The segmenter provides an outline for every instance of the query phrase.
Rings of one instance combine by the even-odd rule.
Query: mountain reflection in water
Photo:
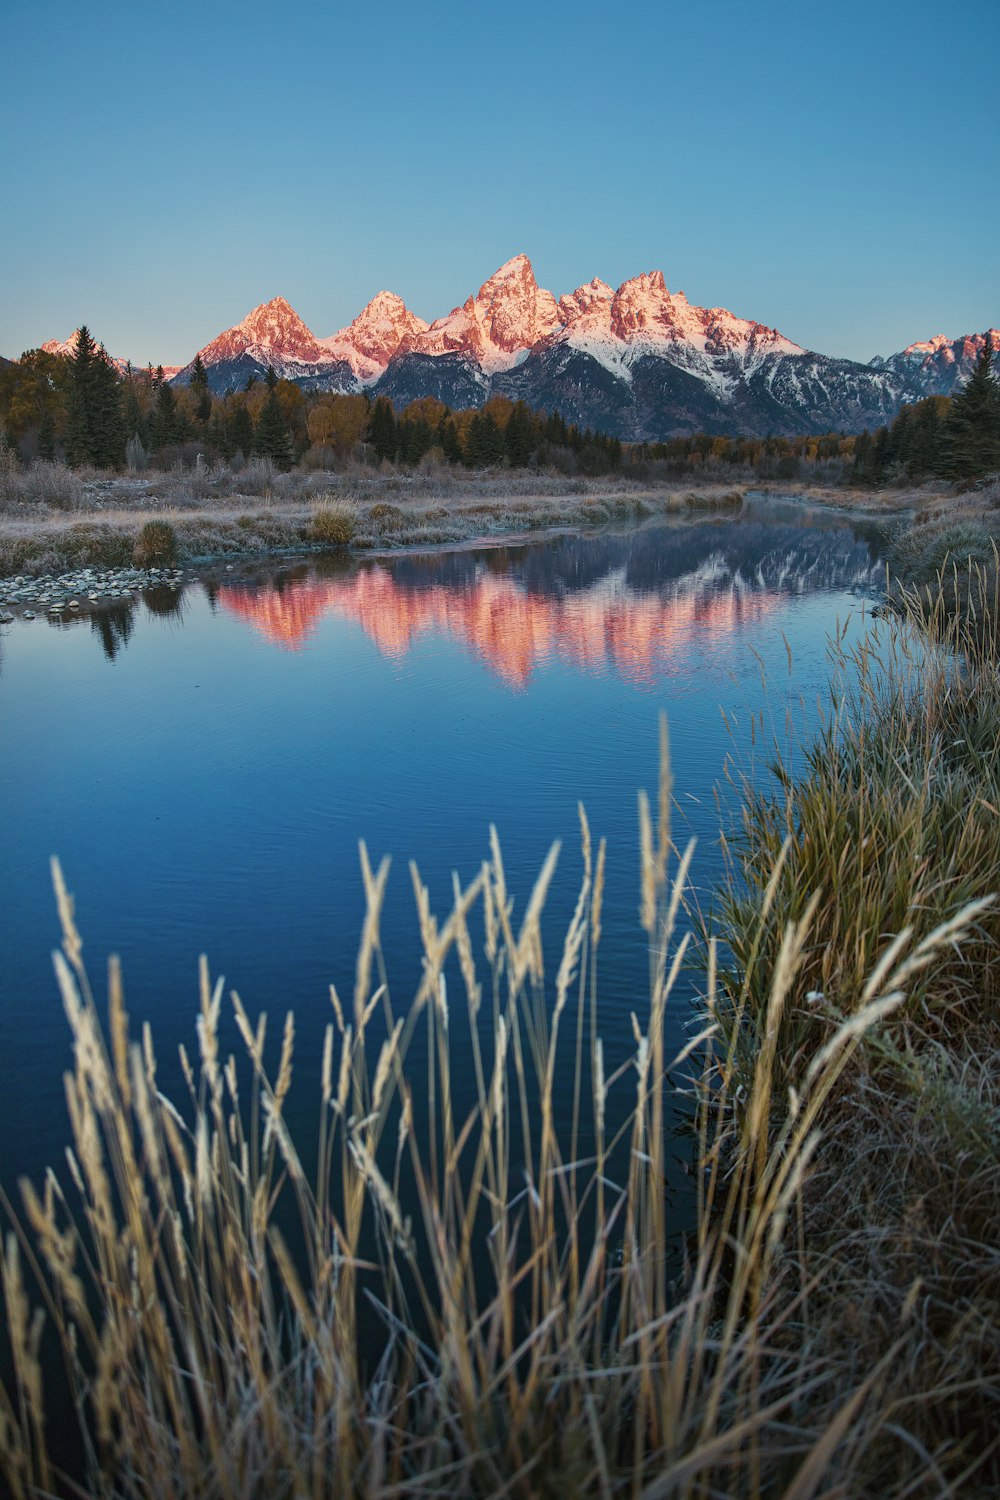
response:
[[[556,656],[585,668],[614,668],[626,681],[654,682],[693,639],[710,640],[736,633],[774,611],[787,596],[807,589],[864,587],[871,583],[876,554],[847,527],[826,532],[762,523],[707,524],[656,526],[622,535],[568,536],[520,546],[381,560],[329,578],[313,567],[267,582],[229,584],[218,588],[217,603],[283,649],[301,650],[327,614],[356,622],[386,657],[400,659],[427,633],[440,632],[464,643],[512,687],[525,688],[537,665]]]

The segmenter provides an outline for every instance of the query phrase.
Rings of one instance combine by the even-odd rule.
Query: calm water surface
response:
[[[159,590],[98,620],[16,622],[0,634],[0,835],[6,878],[0,910],[0,1087],[4,1101],[0,1183],[60,1159],[67,1134],[60,1076],[71,1058],[49,956],[58,936],[47,861],[57,852],[74,895],[94,986],[101,988],[106,954],[121,953],[132,1025],[151,1020],[166,1084],[176,1084],[176,1043],[193,1043],[197,956],[203,951],[252,1012],[297,1010],[298,1059],[293,1098],[314,1130],[318,1060],[331,980],[349,995],[362,911],[357,842],[394,857],[382,936],[397,1010],[418,980],[416,928],[407,862],[414,858],[443,914],[454,870],[469,880],[487,851],[488,824],[497,823],[518,915],[552,840],[564,840],[550,911],[554,940],[572,909],[581,867],[575,806],[584,801],[595,833],[609,838],[600,1015],[610,1065],[630,1048],[629,1011],[643,1013],[646,964],[638,921],[636,789],[656,786],[656,716],[668,713],[682,834],[697,835],[696,884],[707,892],[720,872],[718,785],[727,753],[748,754],[754,713],[785,747],[787,713],[800,726],[829,681],[828,636],[860,609],[878,580],[876,544],[840,518],[757,502],[736,519],[703,518],[486,548],[228,572],[175,593]],[[674,1017],[679,1040],[688,1014],[681,995]]]

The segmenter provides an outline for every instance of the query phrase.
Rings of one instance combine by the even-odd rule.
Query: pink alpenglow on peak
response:
[[[905,356],[924,356],[949,362],[975,361],[981,353],[987,334],[974,334],[954,339],[942,334],[938,334],[925,341],[918,341],[907,347],[903,352]],[[990,328],[988,332],[994,352],[1000,351],[1000,330]]]
[[[427,331],[428,325],[408,309],[402,299],[394,293],[383,290],[376,295],[349,325],[332,335],[318,341],[327,359],[343,361],[348,364],[361,384],[366,385],[378,379],[393,358],[399,353],[412,347],[419,336]]]
[[[670,294],[661,271],[653,271],[624,282],[614,296],[611,313],[612,333],[628,344],[651,346],[684,342],[700,352],[712,354],[741,353],[801,354],[803,350],[771,327],[739,318],[724,308],[702,308],[689,303],[683,291]]]
[[[776,429],[792,433],[872,429],[892,420],[902,403],[955,392],[972,373],[987,336],[979,333],[953,339],[940,334],[867,365],[807,351],[769,325],[739,317],[723,307],[702,307],[689,302],[683,291],[670,292],[662,270],[645,271],[615,288],[597,277],[558,297],[539,285],[528,256],[517,253],[448,313],[428,324],[390,290],[379,291],[353,320],[331,336],[318,339],[282,296],[265,303],[200,349],[212,390],[219,395],[240,391],[269,369],[309,390],[347,394],[364,392],[386,398],[398,409],[430,395],[460,410],[498,394],[631,441],[659,440],[681,433],[718,430],[757,436]],[[69,356],[75,336],[43,347]],[[191,364],[165,373],[183,384],[191,378]],[[1000,332],[991,335],[1000,351]]]
[[[209,366],[246,355],[265,365],[273,363],[277,370],[289,362],[308,365],[322,363],[328,356],[304,322],[284,298],[278,297],[255,308],[239,324],[220,334],[200,351],[204,365]]]
[[[530,261],[523,253],[510,259],[482,285],[476,294],[443,318],[436,320],[414,344],[414,352],[434,356],[458,354],[478,365],[485,374],[493,374],[510,368],[521,361],[530,350],[562,326],[557,303],[551,293],[538,287]]]
[[[64,340],[47,340],[41,346],[41,350],[46,353],[68,358],[76,357],[79,327]],[[112,364],[123,375],[128,369],[128,362],[105,351]]]

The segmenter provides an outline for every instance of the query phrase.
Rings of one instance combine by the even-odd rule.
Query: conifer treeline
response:
[[[900,481],[919,481],[935,477],[959,481],[971,480],[1000,470],[1000,384],[996,372],[989,333],[974,370],[964,388],[952,397],[932,397],[902,408],[891,425],[858,435],[855,445],[854,474],[860,482],[877,485]]]
[[[84,326],[70,359],[34,350],[0,372],[0,424],[15,441],[30,439],[40,456],[53,457],[60,443],[70,464],[116,469],[151,456],[169,464],[193,443],[206,459],[263,456],[286,470],[313,448],[320,456],[346,457],[362,445],[373,460],[416,466],[431,451],[449,463],[475,468],[550,462],[558,452],[572,453],[577,468],[592,474],[609,472],[622,462],[621,441],[565,422],[560,415],[532,412],[526,404],[495,396],[480,409],[456,410],[431,397],[414,401],[398,416],[386,398],[306,392],[269,369],[264,380],[251,379],[243,391],[214,397],[200,355],[196,358],[188,386],[175,387],[165,379],[162,369],[118,372]]]
[[[143,464],[149,456],[170,465],[191,446],[208,460],[265,456],[284,470],[308,455],[315,464],[361,452],[372,461],[413,466],[432,453],[447,463],[475,468],[540,464],[593,475],[660,461],[677,476],[732,464],[769,478],[794,480],[805,464],[834,466],[845,480],[877,485],[939,477],[962,481],[1000,470],[1000,392],[989,337],[968,384],[954,397],[932,397],[901,409],[893,423],[872,433],[755,438],[698,435],[624,446],[618,439],[569,424],[559,415],[531,411],[525,403],[494,396],[482,408],[456,411],[431,396],[412,402],[398,415],[386,398],[308,392],[268,371],[265,380],[251,379],[243,391],[214,397],[201,357],[196,358],[188,386],[170,386],[160,369],[120,373],[84,327],[70,359],[35,349],[0,369],[0,428],[26,451],[48,459],[63,453],[70,464],[112,469]]]

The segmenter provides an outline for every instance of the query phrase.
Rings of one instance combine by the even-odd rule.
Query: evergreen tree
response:
[[[288,470],[292,462],[292,450],[287,420],[276,391],[277,379],[272,368],[268,369],[269,394],[260,413],[255,436],[255,449],[260,456],[270,458],[279,469]]]
[[[158,451],[179,440],[179,428],[176,397],[172,387],[164,379],[161,366],[155,381],[155,397],[152,418],[150,425],[150,442],[154,451]]]
[[[554,446],[565,446],[567,442],[567,430],[565,422],[558,411],[550,414],[545,425],[544,434],[546,441]]]
[[[149,436],[148,423],[140,402],[135,379],[130,377],[126,380],[124,394],[124,428],[129,437],[137,437],[144,447],[148,444]]]
[[[99,350],[93,370],[92,460],[98,468],[120,469],[124,463],[126,438],[122,397],[122,380],[103,347]]]
[[[212,400],[208,374],[199,352],[195,357],[190,380],[190,386],[195,399],[195,419],[202,425],[206,425],[212,415]]]
[[[238,401],[231,411],[227,422],[228,436],[232,456],[238,451],[245,458],[249,457],[255,448],[255,433],[253,421],[249,410],[242,401]]]
[[[511,466],[520,468],[526,467],[530,461],[534,445],[530,411],[524,401],[518,401],[514,406],[507,424],[505,435],[506,452]]]
[[[214,412],[210,421],[207,426],[207,436],[210,447],[222,456],[227,461],[232,458],[234,449],[231,439],[229,422],[224,411],[220,409]]]
[[[953,397],[942,435],[941,472],[952,478],[974,478],[1000,468],[1000,385],[993,370],[992,335],[987,331],[982,350],[972,374],[963,389]]]
[[[452,417],[442,418],[439,426],[438,439],[446,461],[451,464],[460,464],[463,460],[463,455],[456,424]]]
[[[80,328],[72,361],[67,442],[67,457],[74,466],[89,464],[105,468],[118,468],[123,464],[125,440],[122,405],[121,379],[103,348],[98,349],[86,325]]]
[[[395,461],[398,446],[397,423],[391,402],[383,397],[378,397],[372,410],[370,425],[370,439],[377,459],[380,463],[384,460]]]
[[[55,432],[53,416],[50,406],[46,405],[43,409],[41,416],[38,433],[38,454],[40,458],[51,461],[55,458]]]
[[[468,467],[484,468],[493,466],[501,462],[504,456],[504,438],[491,411],[485,410],[475,413],[467,429],[465,447],[465,461]]]
[[[82,325],[78,331],[76,345],[71,361],[72,377],[69,392],[68,408],[67,455],[68,462],[75,467],[91,462],[91,433],[94,379],[93,373],[97,355],[96,345],[86,325]]]

